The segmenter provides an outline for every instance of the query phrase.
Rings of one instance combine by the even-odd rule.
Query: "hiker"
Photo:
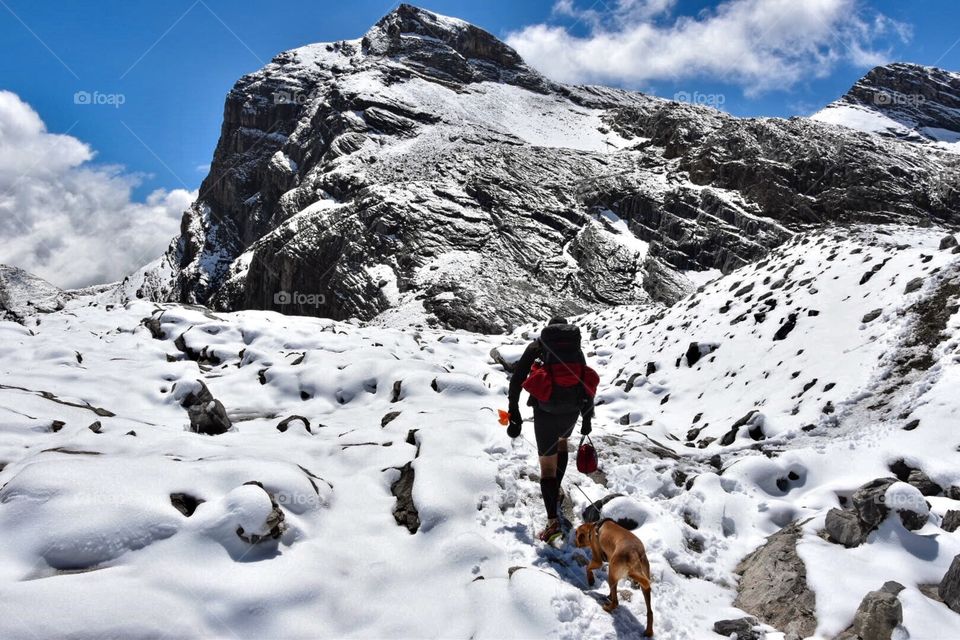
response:
[[[541,471],[540,487],[548,518],[546,527],[539,535],[540,540],[548,543],[563,534],[558,512],[565,497],[560,487],[568,462],[568,439],[572,433],[578,417],[582,416],[581,434],[587,435],[592,431],[593,400],[598,380],[595,372],[587,366],[581,347],[580,329],[563,318],[557,317],[551,319],[538,338],[527,347],[515,368],[509,387],[509,422],[507,433],[512,439],[520,436],[523,418],[520,413],[519,400],[521,389],[525,389],[531,393],[528,405],[533,407],[534,427]]]

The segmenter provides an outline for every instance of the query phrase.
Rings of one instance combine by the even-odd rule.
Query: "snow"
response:
[[[840,102],[836,102],[811,116],[812,119],[869,133],[889,135],[917,142],[932,141],[931,145],[949,152],[960,153],[960,133],[935,127],[913,127],[889,117],[877,110],[863,106]]]
[[[810,117],[815,120],[870,133],[889,133],[897,136],[908,137],[915,134],[908,128],[878,111],[863,106],[843,103],[834,103]]]
[[[488,134],[492,131],[517,138],[535,146],[575,149],[580,151],[609,152],[635,144],[606,129],[601,119],[605,112],[581,107],[560,96],[536,93],[513,85],[490,82],[480,82],[469,85],[466,92],[458,93],[448,87],[416,77],[401,83],[386,85],[378,70],[373,69],[352,74],[339,80],[341,88],[376,103],[401,104],[406,111],[431,113],[441,118],[441,123],[430,128],[429,137],[444,137],[451,134],[463,135],[463,128],[475,127]],[[400,143],[394,151],[407,151],[407,145]]]
[[[287,53],[292,54],[300,65],[305,67],[330,66],[336,67],[346,64],[349,58],[344,52],[361,46],[361,38],[335,43],[339,45],[346,45],[345,49],[332,43],[320,43],[308,45],[291,50]]]
[[[626,221],[623,220],[612,211],[608,209],[603,211],[599,214],[600,218],[607,222],[613,231],[613,235],[619,243],[637,254],[637,260],[643,260],[646,256],[649,249],[649,243],[638,238],[629,227]]]
[[[381,295],[385,298],[388,304],[392,307],[398,304],[400,300],[400,292],[398,286],[398,280],[395,271],[388,265],[381,264],[372,267],[368,267],[367,271],[372,281],[379,283]]]
[[[600,609],[607,591],[603,571],[594,589],[585,584],[584,553],[568,544],[557,550],[534,542],[544,518],[531,425],[512,442],[497,421],[497,409],[506,408],[507,375],[488,355],[494,347],[506,362],[515,362],[535,330],[504,336],[350,324],[264,312],[217,313],[197,307],[84,297],[67,301],[67,309],[19,323],[0,322],[0,593],[2,637],[318,637],[583,638],[640,637],[645,617],[643,598],[624,581],[621,609],[612,616]],[[938,582],[960,548],[960,538],[939,528],[944,513],[960,504],[944,496],[924,498],[903,482],[890,486],[884,502],[931,512],[924,528],[908,532],[894,513],[859,548],[847,549],[819,537],[826,513],[865,481],[890,476],[889,464],[902,458],[944,487],[960,485],[960,454],[956,449],[958,314],[951,315],[928,368],[901,375],[897,364],[908,351],[917,304],[960,273],[954,253],[937,249],[945,230],[877,227],[802,234],[764,260],[712,281],[673,307],[622,307],[581,317],[589,360],[603,376],[593,437],[604,474],[585,477],[571,467],[564,483],[575,524],[587,503],[616,492],[602,515],[635,520],[650,557],[658,637],[710,639],[714,621],[745,615],[734,607],[737,563],[771,534],[793,521],[804,523],[799,551],[817,599],[818,638],[829,638],[848,627],[863,595],[891,579],[903,583],[904,630],[913,638],[950,637],[960,616],[922,594],[919,586]],[[234,429],[217,437],[192,434],[182,401],[201,381],[226,408]],[[393,486],[407,463],[414,472],[413,496],[421,524],[414,535],[395,521]],[[476,267],[474,253],[438,254],[421,274],[425,281]],[[370,268],[405,314],[423,313],[422,304],[393,289],[389,264]],[[273,499],[284,513],[281,537],[251,545],[236,533],[267,535]],[[189,518],[174,507],[169,496],[182,492],[201,501]],[[732,424],[755,409],[728,446],[720,443]],[[772,339],[792,312],[797,326],[781,340]],[[702,357],[691,367],[684,356],[693,341]],[[906,281],[923,277],[921,289],[904,295]],[[606,216],[603,223],[622,235],[623,221]],[[146,317],[159,322],[159,339],[142,324]],[[907,432],[903,416],[921,421]],[[708,461],[720,453],[722,473]]]

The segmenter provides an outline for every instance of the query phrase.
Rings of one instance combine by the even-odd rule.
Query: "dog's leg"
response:
[[[651,584],[649,578],[644,574],[634,570],[630,575],[631,579],[635,581],[641,588],[644,596],[647,612],[647,616],[645,636],[649,637],[653,637],[653,614],[651,600]]]
[[[595,583],[595,579],[593,571],[598,569],[602,566],[602,562],[598,561],[599,554],[592,554],[590,563],[586,566],[586,574],[588,585],[592,587]]]
[[[622,574],[619,562],[611,561],[608,570],[608,582],[610,591],[609,602],[603,607],[606,612],[611,612],[619,606],[617,587]]]

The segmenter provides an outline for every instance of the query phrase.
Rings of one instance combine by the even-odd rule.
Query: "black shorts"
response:
[[[568,438],[573,431],[579,416],[578,412],[559,414],[550,413],[534,406],[534,428],[539,456],[549,456],[557,454],[558,450],[557,444],[560,439]]]

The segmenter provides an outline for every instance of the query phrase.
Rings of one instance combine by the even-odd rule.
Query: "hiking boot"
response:
[[[540,540],[548,544],[552,543],[563,535],[562,528],[559,519],[548,520],[548,522],[546,527],[538,536]]]

